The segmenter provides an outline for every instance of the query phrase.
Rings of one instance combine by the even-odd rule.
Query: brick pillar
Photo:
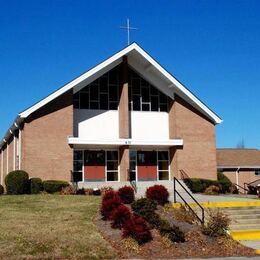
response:
[[[173,139],[176,138],[177,127],[176,126],[175,106],[173,99],[170,99],[169,102],[168,121],[169,119],[169,139]],[[177,154],[178,152],[176,147],[170,147],[169,151],[170,171],[170,179],[173,179],[173,177],[177,177],[178,178],[179,173],[178,175],[177,158]]]
[[[128,65],[127,56],[123,56],[123,61],[121,65],[121,83],[120,90],[119,111],[119,138],[128,138],[130,137],[129,124],[129,117],[128,96]],[[119,148],[120,176],[120,180],[123,181],[128,181],[129,158],[129,146],[122,146]]]
[[[119,154],[120,172],[120,181],[128,181],[129,179],[128,173],[129,165],[129,146],[123,146],[119,147]]]

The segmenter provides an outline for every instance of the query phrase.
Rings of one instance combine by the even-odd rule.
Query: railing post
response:
[[[176,203],[176,188],[175,183],[176,185],[175,180],[175,176],[173,180],[174,196],[174,203]]]

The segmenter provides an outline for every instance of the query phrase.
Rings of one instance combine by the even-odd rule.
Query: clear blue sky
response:
[[[139,30],[132,34],[132,39],[138,43],[192,91],[225,121],[217,127],[217,147],[235,147],[243,138],[246,146],[260,148],[260,0],[231,1],[227,0],[208,0],[202,1],[192,0],[180,0],[114,1],[46,0],[42,1],[16,0],[0,0],[0,88],[1,92],[0,113],[0,135],[2,136],[19,112],[117,51],[126,46],[126,32],[120,30],[119,26],[124,24],[127,16]]]

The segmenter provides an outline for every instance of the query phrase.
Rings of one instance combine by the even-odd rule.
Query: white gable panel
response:
[[[74,136],[82,139],[95,140],[114,140],[119,138],[119,131],[118,110],[98,110],[78,109],[74,109]]]

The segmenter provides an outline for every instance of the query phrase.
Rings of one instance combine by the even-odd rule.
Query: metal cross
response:
[[[127,26],[120,26],[121,29],[126,29],[127,31],[128,41],[128,45],[130,45],[130,30],[136,30],[139,28],[131,27],[130,26],[130,22],[128,18],[127,19]]]

